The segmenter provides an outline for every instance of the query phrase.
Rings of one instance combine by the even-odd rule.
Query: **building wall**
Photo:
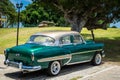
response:
[[[7,16],[3,15],[0,11],[0,28],[6,27],[7,25]]]

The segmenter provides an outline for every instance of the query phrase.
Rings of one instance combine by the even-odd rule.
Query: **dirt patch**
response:
[[[120,62],[118,62],[106,61],[107,64],[116,65],[120,66]]]

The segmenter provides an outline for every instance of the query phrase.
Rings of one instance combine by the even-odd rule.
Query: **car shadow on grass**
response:
[[[56,75],[58,76],[48,76],[46,72],[46,70],[41,70],[33,72],[28,72],[30,73],[21,74],[23,73],[19,71],[17,72],[7,73],[3,74],[7,77],[17,80],[43,80],[55,78],[66,75],[67,74],[68,74],[78,71],[83,70],[93,67],[95,66],[93,66],[89,63],[82,63],[84,64],[79,64],[66,66],[62,67],[62,70],[61,70],[60,74]]]
[[[107,38],[98,38],[97,37],[96,42],[100,42],[104,43],[105,47],[104,46],[105,54],[106,54],[105,61],[118,62],[120,62],[120,37],[115,37],[111,39]]]

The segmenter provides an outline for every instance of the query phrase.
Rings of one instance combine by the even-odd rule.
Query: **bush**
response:
[[[118,28],[116,26],[112,26],[111,28]]]
[[[36,24],[24,24],[24,27],[36,27],[38,25]]]

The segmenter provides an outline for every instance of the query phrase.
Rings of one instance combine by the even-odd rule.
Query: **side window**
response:
[[[71,41],[70,37],[72,36],[68,35],[63,37],[60,39],[60,44],[70,44],[71,42]]]
[[[82,39],[80,35],[74,35],[74,38],[73,43],[83,43]]]

